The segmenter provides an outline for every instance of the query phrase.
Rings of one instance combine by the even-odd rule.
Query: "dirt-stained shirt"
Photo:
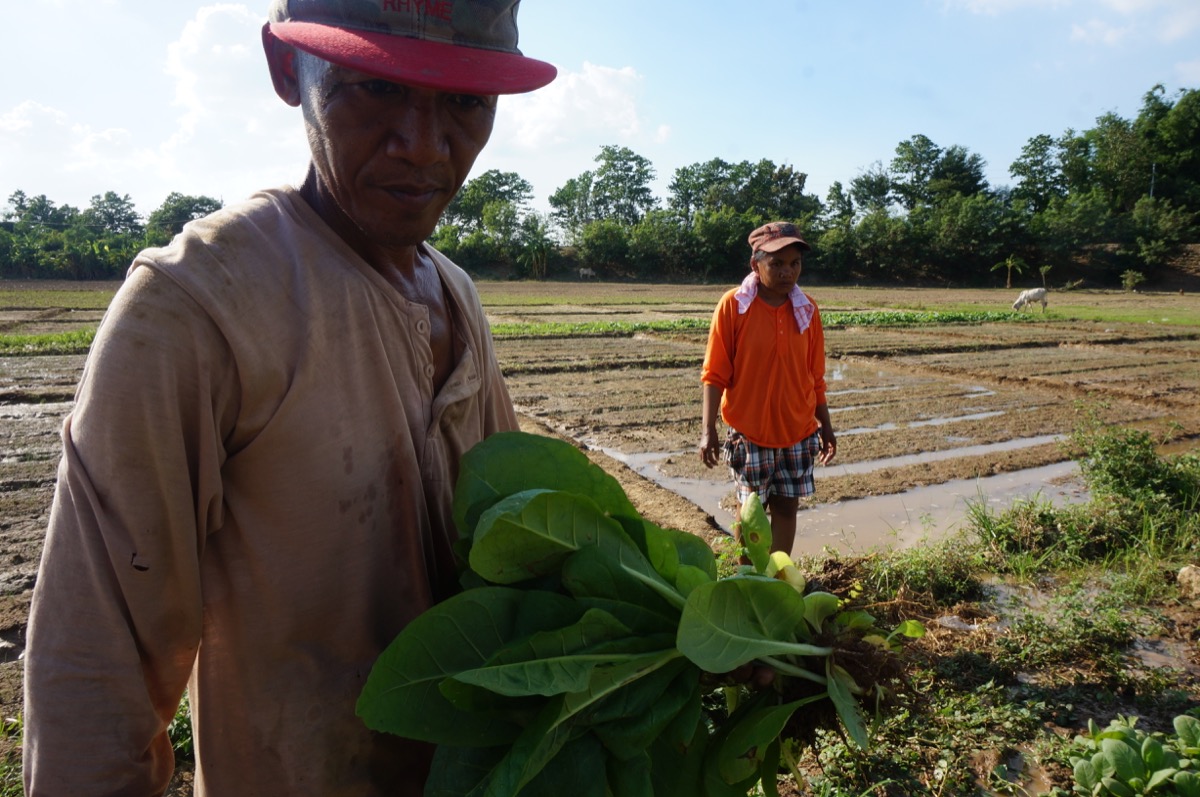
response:
[[[420,795],[429,749],[369,731],[355,715],[355,702],[377,656],[412,618],[454,590],[452,492],[461,456],[485,435],[518,427],[476,291],[467,274],[431,249],[453,320],[456,367],[440,389],[435,389],[428,308],[405,299],[328,227],[294,190],[281,188],[191,224],[167,247],[140,254],[102,321],[62,434],[64,451],[29,625],[26,654],[25,772],[30,795],[162,795],[172,774],[173,753],[166,731],[186,686],[193,714],[198,797]]]
[[[800,332],[792,303],[786,302],[774,308],[759,296],[750,301],[744,312],[740,312],[736,295],[739,289],[732,289],[722,296],[713,314],[701,377],[702,383],[723,389],[721,404],[722,420],[758,446],[777,448],[791,446],[817,431],[816,406],[826,403],[825,357],[823,330],[819,311],[814,302],[812,317],[805,330]]]

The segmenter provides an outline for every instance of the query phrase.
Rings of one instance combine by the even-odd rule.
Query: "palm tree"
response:
[[[1026,266],[1024,261],[1020,257],[1013,255],[1009,255],[1005,260],[994,265],[991,270],[996,271],[1002,268],[1006,268],[1006,289],[1012,289],[1012,275],[1014,271],[1019,274],[1023,274]]]

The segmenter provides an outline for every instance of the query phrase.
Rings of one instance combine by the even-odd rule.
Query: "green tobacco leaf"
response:
[[[723,739],[717,752],[719,773],[724,781],[730,784],[739,783],[759,773],[769,747],[774,742],[777,746],[779,735],[788,720],[798,707],[809,701],[801,700],[782,705],[765,707],[753,711],[737,719]]]
[[[572,723],[562,721],[561,705],[564,699],[560,696],[549,700],[534,722],[524,729],[492,771],[481,797],[513,797],[528,783],[533,780],[572,738]]]
[[[695,589],[714,580],[709,574],[699,568],[688,565],[681,565],[676,574],[674,582],[677,591],[685,598]]]
[[[596,546],[587,546],[572,554],[564,563],[561,574],[561,585],[583,605],[606,610],[634,631],[642,634],[668,631],[673,634],[677,628],[680,608],[668,602],[642,578],[636,577],[616,559]]]
[[[564,746],[520,792],[520,797],[610,797],[622,793],[612,789],[608,779],[609,771],[609,760],[599,742],[590,733],[581,735]]]
[[[553,438],[514,431],[494,434],[470,449],[462,458],[453,501],[453,517],[461,537],[473,537],[480,515],[499,500],[529,489],[548,489],[587,495],[607,514],[637,517],[637,512],[616,479],[588,459],[586,455],[572,444]]]
[[[708,580],[715,580],[717,576],[716,556],[710,546],[700,537],[680,530],[664,528],[643,519],[618,517],[626,532],[648,559],[656,571],[668,581],[678,583],[680,568],[699,569],[708,576]],[[689,574],[687,578],[692,579],[695,575]]]
[[[1172,783],[1175,789],[1181,797],[1200,797],[1200,777],[1189,771],[1179,771],[1174,777]]]
[[[1189,753],[1200,752],[1200,720],[1188,715],[1179,715],[1174,718],[1173,725],[1185,752]]]
[[[464,746],[487,746],[511,742],[520,729],[503,716],[473,713],[456,708],[439,690],[439,684],[452,675],[480,666],[497,651],[514,640],[541,630],[550,630],[578,621],[583,609],[565,596],[500,587],[490,587],[464,592],[426,610],[406,626],[378,658],[357,701],[357,712],[369,728],[427,742]]]
[[[683,725],[682,718],[671,726],[678,734],[669,731],[654,742],[650,749],[652,764],[651,773],[655,797],[700,797],[702,793],[703,766],[710,737],[706,724],[697,715],[692,721],[689,731]]]
[[[657,573],[616,521],[600,513],[594,502],[584,496],[543,490],[528,490],[500,501],[481,517],[475,541],[470,553],[470,567],[487,579],[500,583],[515,583],[529,578],[552,574],[559,575],[566,559],[583,548],[594,547],[610,558],[629,575],[651,588],[671,604],[682,608],[683,597]]]
[[[862,715],[860,707],[851,690],[855,687],[853,680],[845,670],[833,663],[832,659],[827,659],[827,690],[842,723],[853,741],[862,749],[867,749],[869,741]]]
[[[777,737],[768,747],[764,755],[760,771],[760,782],[764,797],[780,797],[778,784],[782,753],[782,746],[780,741]]]
[[[577,623],[566,627],[539,632],[504,647],[480,666],[457,673],[452,679],[510,697],[537,695],[546,697],[585,689],[595,667],[610,664],[645,652],[623,653],[618,646],[604,644],[618,640],[625,643],[624,647],[641,647],[641,640],[631,637],[631,630],[607,612],[589,608]]]
[[[741,541],[756,572],[764,573],[768,566],[772,539],[771,525],[757,493],[752,492],[741,507],[738,527]]]
[[[495,767],[504,756],[508,747],[466,748],[439,744],[435,749],[429,775],[425,785],[424,797],[465,797],[472,794],[480,794]]]
[[[602,529],[608,530],[610,537],[624,536],[618,523],[601,512],[595,503],[585,496],[547,490],[535,489],[520,492],[499,501],[481,516],[469,557],[471,568],[486,579],[497,583],[508,584],[558,571],[566,557],[583,547],[596,544]]]
[[[1126,783],[1135,778],[1145,778],[1146,774],[1145,767],[1140,750],[1133,747],[1125,741],[1113,739],[1102,739],[1100,745],[1102,751],[1112,764],[1116,778]]]
[[[1085,758],[1076,759],[1073,770],[1075,782],[1086,790],[1086,793],[1094,793],[1096,787],[1099,783],[1100,777],[1091,761]]]
[[[840,601],[836,596],[826,592],[813,592],[804,596],[803,601],[804,605],[803,614],[806,621],[814,634],[821,631],[826,620],[836,614],[840,605]]]
[[[693,699],[700,675],[699,670],[685,660],[680,660],[618,691],[597,706],[598,712],[585,714],[583,719],[593,726],[593,731],[605,746],[617,759],[629,759],[643,753],[675,720]]]
[[[802,656],[826,656],[831,649],[796,642],[795,633],[797,619],[804,613],[804,600],[789,584],[775,579],[752,576],[727,578],[697,587],[688,597],[680,622],[677,641],[678,649],[699,667],[708,672],[723,673],[760,657],[787,654]]]
[[[651,778],[651,760],[644,749],[637,755],[624,760],[610,760],[607,770],[610,794],[625,797],[657,797]]]

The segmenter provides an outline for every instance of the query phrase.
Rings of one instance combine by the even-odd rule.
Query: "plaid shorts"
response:
[[[770,494],[801,498],[811,495],[814,490],[813,470],[816,456],[820,449],[819,431],[789,447],[783,448],[760,447],[747,439],[739,432],[730,428],[723,446],[722,459],[728,462],[735,485],[739,504],[744,503],[752,491],[756,491],[765,507]]]

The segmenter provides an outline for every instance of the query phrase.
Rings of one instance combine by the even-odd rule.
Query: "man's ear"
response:
[[[262,42],[275,91],[282,100],[293,107],[298,107],[301,103],[300,85],[296,61],[296,50],[276,37],[270,30],[267,22],[262,29]]]

